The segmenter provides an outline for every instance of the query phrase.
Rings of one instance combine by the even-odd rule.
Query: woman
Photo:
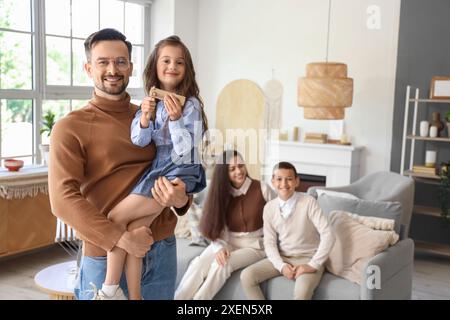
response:
[[[265,203],[275,197],[275,193],[263,182],[250,178],[241,155],[236,151],[225,151],[220,160],[216,165],[205,203],[202,217],[200,223],[200,229],[204,236],[213,241],[201,254],[193,260],[183,277],[175,293],[175,299],[182,300],[192,299],[199,300],[212,299],[225,283],[233,271],[240,269],[260,260],[265,257],[262,243],[263,211]]]

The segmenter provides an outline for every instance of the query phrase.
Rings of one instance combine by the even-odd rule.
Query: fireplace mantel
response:
[[[272,174],[273,165],[281,161],[286,161],[292,163],[300,174],[308,174],[326,177],[326,186],[329,187],[347,185],[359,178],[361,152],[364,147],[329,144],[319,144],[285,141],[277,141],[273,140],[267,142],[266,151],[266,160],[264,166],[264,180],[269,182]]]

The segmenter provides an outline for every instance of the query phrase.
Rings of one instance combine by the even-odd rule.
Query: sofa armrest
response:
[[[410,299],[412,291],[412,279],[414,255],[414,243],[412,239],[408,238],[398,242],[393,246],[380,253],[368,261],[363,269],[361,287],[361,299],[377,300],[394,299]]]

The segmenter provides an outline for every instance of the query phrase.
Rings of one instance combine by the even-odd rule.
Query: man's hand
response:
[[[185,206],[189,199],[186,193],[186,188],[185,184],[181,179],[177,178],[171,181],[170,181],[165,177],[159,177],[155,182],[154,186],[151,190],[154,199],[160,204],[164,207],[170,207],[181,208]]]
[[[294,279],[295,273],[295,269],[292,265],[288,264],[285,264],[282,269],[282,273],[286,278],[291,280]]]
[[[305,273],[314,273],[318,270],[314,268],[307,264],[302,264],[295,267],[295,279],[296,279],[301,275]]]
[[[230,254],[229,250],[225,248],[223,248],[215,254],[216,261],[220,266],[224,266],[227,262],[229,258]]]
[[[116,246],[121,248],[127,252],[127,253],[140,258],[144,257],[146,253],[150,250],[151,246],[154,241],[151,233],[150,228],[143,226],[138,228],[131,231],[125,231],[124,233],[117,243]]]

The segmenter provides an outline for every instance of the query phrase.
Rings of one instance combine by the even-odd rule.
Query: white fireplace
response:
[[[267,141],[265,162],[263,168],[263,179],[268,183],[271,178],[273,166],[281,161],[286,161],[291,163],[296,167],[298,174],[306,174],[326,177],[326,186],[329,187],[347,185],[359,178],[361,152],[363,147],[341,145],[329,144],[319,144],[298,142],[286,141],[273,141]]]

